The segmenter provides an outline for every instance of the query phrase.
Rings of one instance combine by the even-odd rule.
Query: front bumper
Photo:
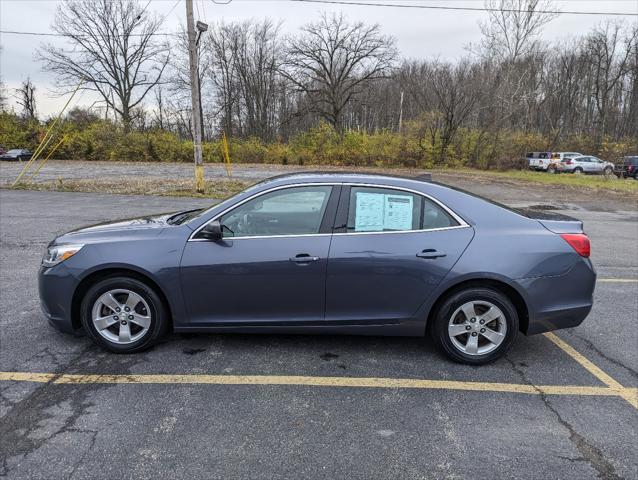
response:
[[[559,329],[576,327],[582,323],[592,309],[593,303],[593,296],[596,280],[596,274],[590,259],[582,259],[566,274],[558,276],[523,279],[516,281],[521,289],[527,293],[529,318],[527,327],[523,332],[528,335],[536,334]]]
[[[40,267],[38,275],[38,282],[40,301],[42,310],[51,325],[64,332],[77,334],[80,329],[75,327],[72,320],[73,316],[73,295],[78,284],[77,280],[69,271],[64,264],[60,264],[51,268]]]

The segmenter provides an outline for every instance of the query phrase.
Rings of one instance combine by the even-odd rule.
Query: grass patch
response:
[[[233,180],[209,181],[205,183],[205,191],[202,195],[194,192],[193,180],[165,180],[154,178],[138,178],[134,180],[126,179],[119,180],[73,179],[60,179],[53,181],[33,183],[20,183],[14,186],[7,183],[4,187],[13,189],[24,190],[100,193],[115,194],[173,196],[183,196],[220,199],[228,197],[243,190],[253,183]]]
[[[615,176],[608,177],[603,175],[550,174],[545,172],[541,172],[520,170],[498,171],[486,171],[463,169],[461,170],[442,170],[433,172],[434,176],[438,173],[443,176],[448,175],[464,175],[478,177],[487,180],[504,181],[513,180],[528,184],[535,183],[546,185],[555,185],[582,190],[584,188],[592,190],[634,194],[638,196],[638,181],[631,179],[620,179]]]

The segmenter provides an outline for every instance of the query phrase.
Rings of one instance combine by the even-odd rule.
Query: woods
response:
[[[387,163],[426,165],[466,165],[484,168],[514,166],[525,150],[581,150],[593,154],[619,156],[638,151],[638,23],[602,20],[594,29],[570,35],[562,42],[545,41],[543,31],[555,17],[550,0],[487,0],[486,5],[492,9],[480,25],[482,41],[468,46],[466,55],[455,61],[428,57],[426,44],[423,59],[400,58],[395,39],[384,34],[382,28],[334,14],[324,14],[295,33],[284,34],[283,25],[269,19],[240,22],[216,22],[202,37],[199,47],[204,140],[213,146],[223,132],[229,137],[236,162],[244,145],[260,146],[256,150],[278,153],[249,156],[259,162],[269,158],[291,163],[324,161],[298,149],[303,142],[338,146],[334,163]],[[184,31],[173,37],[156,36],[160,22],[133,0],[104,0],[99,3],[66,1],[60,8],[54,26],[74,47],[72,52],[45,44],[38,53],[44,68],[58,76],[64,88],[80,80],[103,96],[103,109],[88,111],[103,120],[94,130],[107,128],[117,135],[163,136],[181,144],[191,139],[187,51]]]

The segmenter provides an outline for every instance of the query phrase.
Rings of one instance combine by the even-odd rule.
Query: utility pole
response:
[[[197,35],[195,29],[195,24],[193,16],[193,0],[185,0],[186,6],[186,18],[188,37],[191,95],[192,115],[192,122],[194,151],[195,173],[195,186],[197,193],[204,193],[204,177],[202,151],[202,123],[200,105],[200,95],[198,67]]]

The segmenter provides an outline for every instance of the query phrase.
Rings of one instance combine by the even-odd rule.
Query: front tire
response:
[[[494,361],[504,355],[513,342],[518,330],[518,317],[517,312],[511,301],[500,291],[485,287],[470,287],[453,293],[446,298],[435,313],[430,332],[435,343],[443,353],[456,362],[472,365],[483,365]]]
[[[104,279],[91,286],[83,298],[81,305],[81,319],[83,327],[92,341],[106,350],[116,353],[132,353],[144,350],[152,346],[165,331],[169,323],[167,310],[157,292],[144,283],[134,278],[118,276]]]

